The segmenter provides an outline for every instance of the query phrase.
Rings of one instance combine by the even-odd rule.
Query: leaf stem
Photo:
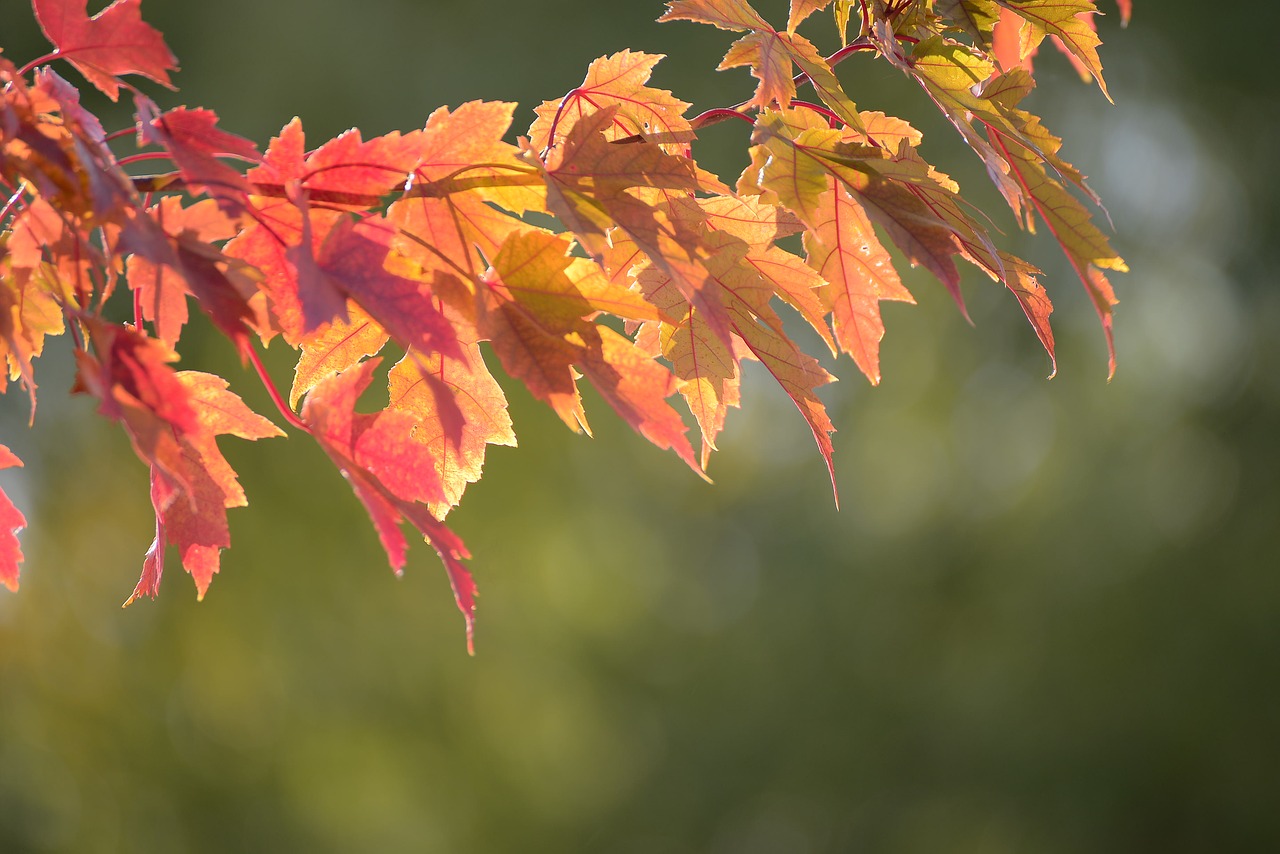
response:
[[[697,129],[718,123],[729,118],[737,118],[754,125],[754,119],[739,109],[729,108],[715,108],[703,112],[689,121],[692,128]]]
[[[171,155],[167,152],[143,152],[126,156],[118,159],[117,164],[122,166],[138,162],[154,160],[172,160]]]
[[[833,129],[847,124],[832,110],[824,106],[807,101],[792,98],[791,105],[803,108],[819,113],[828,119],[829,126]]]
[[[294,413],[292,409],[287,405],[264,366],[254,346],[246,340],[241,347],[241,352],[251,363],[274,405],[288,424],[309,435],[313,435],[312,429]]]
[[[21,199],[23,192],[23,188],[19,187],[8,200],[0,212],[0,223],[4,220],[15,206]]]
[[[62,57],[62,53],[58,50],[52,52],[36,58],[23,65],[17,72],[17,76],[23,77],[33,69],[38,66],[45,64]]]
[[[581,94],[581,89],[576,87],[563,97],[553,118],[551,126],[548,133],[548,140],[546,148],[540,153],[540,157],[545,158],[547,154],[555,145],[555,134],[562,116],[564,110],[570,101]]]

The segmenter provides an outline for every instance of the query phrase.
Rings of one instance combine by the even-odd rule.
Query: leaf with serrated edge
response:
[[[1037,34],[1046,34],[1056,37],[1067,51],[1077,58],[1098,83],[1100,89],[1107,98],[1111,99],[1102,75],[1102,66],[1097,50],[1101,42],[1090,17],[1097,12],[1096,4],[1088,0],[995,0],[1001,7],[1015,13],[1027,21]],[[1025,48],[1021,55],[1026,56],[1028,52]]]
[[[486,368],[478,347],[473,343],[464,345],[462,359],[437,354],[401,359],[389,372],[389,408],[407,412],[415,419],[414,438],[426,445],[434,462],[445,501],[427,504],[434,516],[441,519],[460,501],[466,486],[480,478],[487,444],[515,446],[516,441],[503,392]],[[464,425],[460,443],[448,442],[441,421],[437,395],[423,377],[428,373],[448,388],[463,415]]]
[[[831,308],[836,337],[842,350],[850,355],[873,385],[880,383],[879,344],[885,332],[879,309],[879,301],[890,300],[914,303],[914,299],[902,284],[889,255],[877,238],[866,214],[843,186],[836,184],[823,198],[815,228],[804,236],[809,263],[829,284],[827,301]]]
[[[363,359],[378,354],[389,339],[385,330],[357,305],[347,304],[347,321],[337,319],[303,339],[301,343],[301,353],[290,392],[290,405],[296,408],[298,401],[309,391],[326,378],[350,369]]]
[[[177,70],[177,63],[160,33],[141,19],[140,0],[117,0],[91,18],[86,13],[86,0],[33,0],[35,15],[44,33],[57,49],[57,55],[68,60],[96,87],[114,101],[118,98],[119,83],[117,77],[124,74],[139,74],[173,89],[168,72]]]
[[[831,0],[791,0],[788,21],[788,30],[793,31],[807,17],[815,12],[825,8],[830,4]]]
[[[656,89],[647,85],[652,70],[662,56],[624,50],[592,62],[582,83],[562,99],[545,102],[535,110],[537,118],[529,130],[529,137],[534,150],[544,150],[551,142],[549,134],[554,123],[561,138],[585,115],[606,106],[617,105],[612,125],[604,131],[606,138],[612,140],[638,135],[662,134],[675,139],[690,135],[691,127],[684,115],[690,105],[674,97],[669,91]]]
[[[308,424],[317,440],[347,480],[369,515],[394,571],[400,575],[406,562],[407,545],[399,526],[402,520],[408,520],[435,550],[445,566],[458,607],[465,619],[469,652],[473,652],[476,586],[461,561],[470,556],[461,540],[423,506],[399,497],[372,471],[356,459],[358,438],[374,416],[358,416],[354,409],[357,400],[370,383],[381,359],[374,358],[318,384],[308,395],[301,412],[302,420]],[[413,418],[403,411],[382,412],[398,422]],[[365,448],[366,455],[376,449]]]

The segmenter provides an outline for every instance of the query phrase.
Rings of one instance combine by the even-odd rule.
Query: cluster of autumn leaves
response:
[[[221,130],[211,110],[160,107],[120,77],[139,74],[167,86],[175,63],[160,35],[140,19],[139,0],[119,0],[90,19],[81,0],[32,0],[37,18],[56,50],[21,69],[0,57],[0,177],[8,200],[0,216],[0,339],[8,374],[35,398],[34,366],[48,336],[70,331],[77,362],[76,390],[97,397],[101,414],[120,422],[149,470],[157,530],[132,599],[158,592],[167,546],[173,544],[202,597],[230,540],[226,511],[247,501],[215,437],[265,438],[284,434],[210,374],[173,368],[193,301],[259,373],[288,425],[315,437],[362,501],[397,572],[405,563],[404,521],[416,529],[443,559],[470,636],[476,600],[464,546],[442,521],[481,471],[488,444],[516,444],[503,393],[484,363],[479,344],[573,429],[590,430],[578,386],[583,378],[640,434],[703,473],[729,409],[738,406],[742,360],[758,360],[796,403],[830,468],[834,428],[815,390],[833,377],[786,333],[776,307],[785,302],[832,350],[849,354],[871,383],[879,382],[880,300],[912,301],[882,240],[934,274],[962,305],[957,258],[969,262],[1012,291],[1052,359],[1051,305],[1032,265],[997,248],[950,180],[917,153],[921,134],[901,119],[856,108],[832,68],[849,55],[879,56],[916,80],[974,150],[1020,221],[1047,225],[1091,294],[1109,338],[1113,294],[1103,271],[1125,268],[1077,196],[1094,197],[1036,117],[1018,106],[1033,86],[1028,60],[1043,38],[1054,37],[1084,72],[1102,82],[1091,1],[1049,0],[792,0],[787,29],[775,30],[743,0],[674,0],[664,16],[741,32],[720,67],[748,66],[759,84],[749,101],[688,119],[689,104],[647,84],[658,56],[626,51],[592,62],[582,86],[540,106],[527,136],[505,143],[515,105],[478,101],[434,112],[421,130],[364,140],[356,129],[309,149],[299,119],[287,124],[261,155],[251,142]],[[699,127],[728,118],[751,122],[751,163],[732,189],[693,161],[690,146]],[[63,58],[112,100],[125,88],[136,105],[137,126],[110,136],[48,62]],[[0,583],[17,587],[21,514],[0,493]],[[262,367],[256,348],[278,338],[300,353],[287,402]],[[812,13],[831,6],[843,48],[827,58],[795,29]],[[356,411],[357,402],[376,379],[387,383],[387,405],[374,413]],[[127,164],[158,157],[173,166],[161,175],[129,176]],[[696,451],[674,397],[683,397],[702,437]],[[777,240],[801,233],[804,256],[783,250]],[[143,151],[126,157],[112,147],[129,135]],[[552,215],[560,231],[531,225],[529,213]],[[21,464],[0,445],[0,467]],[[816,100],[796,97],[807,84]]]

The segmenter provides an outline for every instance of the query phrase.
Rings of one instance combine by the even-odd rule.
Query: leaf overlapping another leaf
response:
[[[957,183],[922,157],[920,131],[895,116],[856,109],[834,69],[852,55],[886,62],[912,78],[977,155],[1022,228],[1046,224],[1094,301],[1111,351],[1113,291],[1104,272],[1127,269],[1087,207],[1099,200],[1025,101],[1034,86],[1030,58],[1044,37],[1054,40],[1103,88],[1093,3],[1082,0],[790,0],[785,28],[774,27],[745,0],[672,0],[661,20],[692,20],[739,34],[718,67],[747,67],[758,83],[749,99],[688,118],[689,104],[650,82],[661,56],[624,49],[592,62],[580,86],[536,108],[526,137],[508,142],[515,104],[477,101],[433,111],[421,128],[366,138],[356,128],[309,148],[300,119],[291,120],[264,149],[222,128],[209,108],[161,108],[124,78],[137,75],[168,86],[176,64],[159,33],[141,21],[138,0],[118,0],[90,19],[83,0],[34,0],[35,15],[55,50],[21,68],[0,57],[0,174],[8,198],[0,212],[0,391],[18,381],[35,401],[35,365],[49,338],[65,332],[77,364],[76,390],[97,397],[99,413],[120,423],[150,473],[156,534],[130,601],[157,593],[171,545],[203,598],[230,542],[227,510],[247,501],[216,437],[265,438],[282,433],[212,374],[176,368],[193,303],[259,376],[285,423],[314,439],[353,487],[397,574],[408,562],[407,521],[439,554],[472,643],[476,600],[465,546],[443,521],[482,472],[489,446],[517,444],[504,393],[485,363],[491,357],[572,429],[590,432],[579,382],[585,379],[629,426],[703,476],[741,390],[745,362],[759,362],[800,410],[835,483],[831,421],[818,391],[835,377],[797,342],[784,316],[807,325],[832,354],[848,354],[873,386],[881,382],[882,301],[915,302],[894,265],[895,252],[932,273],[963,309],[960,258],[1008,288],[1053,360],[1052,304],[1035,266],[999,248],[986,219],[966,202]],[[750,162],[732,190],[693,158],[697,132],[728,117],[751,121]],[[63,58],[112,100],[125,88],[135,106],[132,126],[110,133],[48,63]],[[0,585],[17,587],[22,514],[0,493]],[[280,394],[255,349],[279,341],[299,354],[287,395]],[[830,6],[841,48],[827,57],[804,34]],[[137,160],[168,160],[172,170],[134,177],[123,167]],[[387,402],[368,412],[356,402],[385,378]],[[0,469],[22,464],[0,445]],[[143,152],[116,157],[129,136]],[[688,438],[693,423],[702,435],[699,455]]]

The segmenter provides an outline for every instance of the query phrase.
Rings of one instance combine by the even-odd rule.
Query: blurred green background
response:
[[[808,430],[780,391],[752,373],[706,484],[629,432],[593,397],[595,440],[567,433],[551,413],[508,383],[520,449],[497,448],[452,522],[471,547],[482,593],[477,656],[469,659],[444,575],[431,550],[419,545],[402,580],[392,577],[362,509],[320,451],[302,438],[224,445],[252,504],[232,513],[233,545],[205,603],[173,563],[161,597],[121,612],[152,534],[145,473],[120,432],[64,393],[71,380],[65,341],[45,360],[37,427],[28,432],[22,394],[0,400],[0,429],[28,466],[0,477],[30,520],[21,593],[0,592],[0,851],[345,851],[892,852],[1203,852],[1280,850],[1280,489],[1276,171],[1279,90],[1261,52],[1207,33],[1203,3],[1139,0],[1131,28],[1101,20],[1112,106],[1047,53],[1033,104],[1108,203],[1132,275],[1117,277],[1119,373],[1109,385],[1097,319],[1049,239],[1011,240],[1009,246],[1047,269],[1060,341],[1060,376],[1046,382],[1047,362],[1012,299],[976,275],[965,280],[975,327],[965,324],[936,283],[912,277],[920,306],[887,305],[883,387],[871,390],[846,358],[833,367],[844,381],[829,389],[843,507],[837,512]],[[327,0],[146,1],[143,9],[182,61],[178,95],[150,87],[163,104],[214,107],[227,128],[263,142],[297,113],[314,144],[352,125],[370,134],[420,126],[432,108],[476,98],[518,100],[521,129],[535,104],[571,89],[593,58],[625,47],[668,54],[655,80],[701,109],[737,102],[752,86],[745,72],[712,73],[730,36],[691,24],[655,25],[659,2]],[[856,58],[839,72],[859,106],[907,115],[926,129],[925,153],[1012,228],[972,158],[896,72]],[[268,402],[225,345],[195,324],[185,366],[224,371],[250,403],[269,413]],[[45,51],[25,2],[2,3],[4,54],[21,62]],[[746,127],[709,128],[698,155],[730,179],[743,164]],[[279,383],[287,385],[288,352],[268,354]],[[827,51],[833,40],[826,25],[810,30]]]

